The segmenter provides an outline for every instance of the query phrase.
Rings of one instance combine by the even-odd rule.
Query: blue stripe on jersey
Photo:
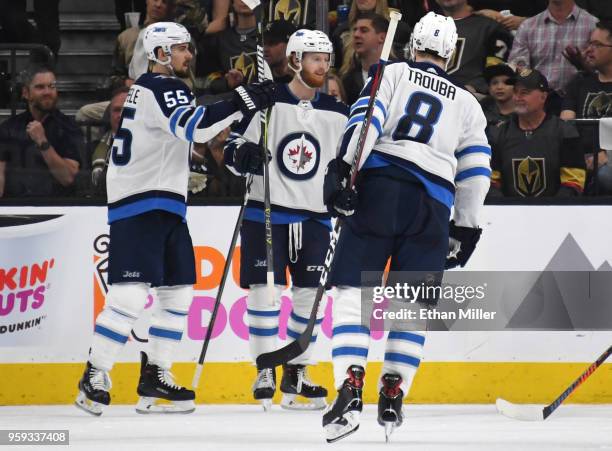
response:
[[[302,317],[296,314],[292,311],[290,316],[295,322],[306,325],[309,321],[309,318]],[[320,324],[323,320],[323,318],[320,318],[316,320],[315,324]]]
[[[198,123],[197,128],[200,129],[205,129],[225,119],[235,113],[239,111],[237,107],[231,102],[227,101],[221,101],[209,105],[205,107],[201,107],[205,110],[205,116],[203,120]]]
[[[186,137],[188,141],[193,142],[193,134],[197,124],[199,123],[203,116],[205,111],[205,108],[199,105],[192,114],[192,118],[187,122],[186,131]]]
[[[176,108],[172,115],[171,115],[169,123],[170,130],[176,137],[176,127],[180,117],[187,111],[191,108],[187,107],[183,106],[183,107]]]
[[[352,117],[354,111],[358,108],[362,108],[365,107],[366,109],[369,103],[369,97],[362,97],[359,99],[352,105],[350,113]],[[379,99],[375,99],[375,107],[378,107],[381,111],[383,113],[383,117],[386,118],[387,117],[387,113],[386,109],[383,104]]]
[[[365,117],[365,113],[361,113],[354,116],[349,120],[346,126],[347,130],[350,126],[357,124],[363,123]],[[371,125],[372,125],[377,129],[379,136],[382,135],[382,128],[381,124],[379,120],[376,116],[372,115],[371,120]]]
[[[263,317],[273,317],[278,316],[280,312],[279,310],[264,311],[248,309],[247,310],[248,315]]]
[[[95,326],[94,333],[96,333],[112,340],[119,343],[124,344],[128,341],[128,336],[123,335],[109,329],[103,326],[96,324]]]
[[[184,219],[186,215],[186,205],[184,201],[183,202],[171,199],[155,197],[153,198],[139,200],[113,208],[109,206],[108,213],[108,222],[109,224],[115,221],[129,217],[135,216],[153,210],[162,210],[179,215]]]
[[[312,219],[317,221],[329,228],[331,231],[331,220],[326,218],[320,218],[308,216],[307,215],[280,211],[271,211],[271,218],[272,224],[286,224],[302,222]],[[263,209],[256,207],[246,207],[244,219],[255,222],[264,223],[265,221]]]
[[[287,329],[287,336],[296,340],[299,338],[300,335],[301,334],[288,328]],[[313,335],[310,340],[310,343],[315,343],[317,338],[317,335]]]
[[[278,334],[279,327],[271,328],[263,328],[249,327],[249,333],[250,335],[261,336],[274,336]]]
[[[370,331],[368,327],[362,325],[354,324],[350,324],[348,325],[342,325],[334,327],[332,331],[332,335],[336,335],[350,333],[359,333],[369,335]]]
[[[149,327],[149,335],[154,337],[170,339],[171,340],[180,341],[182,338],[182,332],[155,327]]]
[[[332,351],[332,358],[336,357],[345,356],[357,356],[367,358],[368,353],[368,349],[360,347],[342,346],[343,347],[334,348]]]
[[[454,193],[444,186],[436,183],[414,168],[409,166],[410,162],[405,160],[395,159],[392,160],[386,156],[384,156],[379,153],[374,152],[369,155],[362,169],[368,169],[393,165],[397,166],[409,172],[423,184],[429,196],[446,206],[450,210],[454,203]],[[425,170],[420,170],[424,173],[428,174]]]
[[[480,176],[484,176],[490,178],[491,174],[491,170],[489,168],[481,167],[475,167],[466,169],[456,174],[455,181],[458,182],[464,180],[471,177]]]
[[[425,338],[424,336],[408,332],[396,331],[390,331],[387,339],[392,339],[410,341],[418,344],[423,346],[425,342]]]
[[[490,147],[484,146],[469,146],[457,152],[456,151],[455,156],[458,160],[466,155],[476,153],[483,153],[489,156],[491,156],[491,151]]]
[[[408,364],[417,368],[420,363],[420,359],[406,354],[390,352],[386,352],[384,356],[384,361],[403,363]]]

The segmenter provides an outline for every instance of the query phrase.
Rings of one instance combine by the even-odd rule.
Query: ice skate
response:
[[[281,382],[280,389],[283,394],[281,402],[281,407],[285,409],[294,410],[323,410],[326,406],[325,399],[327,395],[327,390],[323,387],[315,384],[309,380],[306,371],[305,365],[293,365],[287,364],[283,366],[283,376]],[[298,397],[307,398],[307,403],[299,402]]]
[[[141,352],[141,372],[137,392],[141,399],[136,406],[136,411],[142,414],[157,413],[179,413],[183,414],[192,413],[195,409],[195,392],[175,384],[173,375],[168,371],[156,365],[148,363],[147,353]],[[161,400],[168,401],[170,404],[156,404]]]
[[[403,420],[402,407],[403,393],[400,387],[402,379],[399,375],[391,374],[386,374],[382,376],[382,386],[379,394],[378,409],[378,423],[385,428],[385,434],[386,442],[389,442],[391,435],[395,429],[401,425]]]
[[[258,371],[257,377],[253,386],[253,394],[255,399],[261,402],[263,408],[266,412],[270,410],[272,403],[272,399],[276,389],[276,379],[275,370],[272,368],[265,368]]]
[[[356,431],[359,427],[360,414],[363,408],[362,393],[365,372],[363,367],[355,365],[349,368],[347,372],[348,376],[339,390],[337,398],[324,414],[322,423],[326,433],[326,439],[328,443],[337,441],[347,436]]]
[[[104,407],[110,404],[110,396],[109,391],[112,385],[108,372],[93,367],[91,363],[87,362],[86,368],[81,379],[78,384],[79,393],[75,402],[75,405],[90,414],[100,416]]]

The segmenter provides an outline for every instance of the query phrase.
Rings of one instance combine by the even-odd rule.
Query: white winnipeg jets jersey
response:
[[[450,210],[454,203],[455,211],[455,222],[459,225],[473,227],[477,225],[477,214],[489,188],[491,151],[485,134],[486,120],[479,104],[473,95],[451,81],[443,70],[429,63],[413,63],[399,62],[389,64],[385,70],[376,99],[371,123],[360,161],[360,167],[364,169],[392,164],[398,165],[409,171],[423,183],[429,195],[446,205]],[[351,114],[339,152],[347,163],[352,162],[367,107],[372,81],[370,78],[362,92],[362,97],[351,107]]]
[[[222,130],[241,118],[242,114],[231,102],[220,102],[207,106],[195,106],[195,100],[189,88],[179,78],[153,73],[142,74],[132,86],[124,104],[119,128],[113,140],[107,175],[108,223],[124,218],[159,209],[185,216],[191,142],[207,142]]]
[[[348,106],[328,95],[319,92],[312,101],[301,101],[293,95],[286,84],[277,84],[275,95],[275,104],[271,110],[267,128],[268,149],[273,157],[269,164],[271,203],[274,223],[280,222],[279,213],[286,213],[285,218],[301,216],[316,218],[329,218],[328,211],[323,201],[323,185],[325,172],[329,162],[337,156],[338,143],[346,125],[348,117]],[[258,113],[250,117],[245,117],[233,131],[225,150],[225,160],[228,167],[237,174],[233,167],[233,153],[236,145],[242,138],[258,144],[260,135],[260,118]],[[247,207],[263,208],[264,195],[263,176],[254,176]]]

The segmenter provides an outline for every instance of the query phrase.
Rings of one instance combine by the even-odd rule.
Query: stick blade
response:
[[[543,407],[537,405],[521,404],[515,404],[498,397],[496,401],[496,405],[498,412],[507,417],[518,420],[525,421],[543,421],[544,419]]]
[[[299,340],[294,340],[289,344],[277,350],[259,355],[256,359],[256,364],[258,369],[269,368],[274,368],[288,362],[301,354],[305,351],[300,344]]]

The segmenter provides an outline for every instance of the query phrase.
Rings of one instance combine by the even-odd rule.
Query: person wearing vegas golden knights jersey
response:
[[[264,0],[262,3],[264,8],[265,20],[266,23],[278,20],[283,20],[291,22],[298,28],[303,28],[316,29],[316,4],[317,0]]]
[[[492,129],[490,135],[492,150],[492,171],[490,196],[501,195],[509,197],[576,196],[583,192],[585,180],[585,165],[579,136],[576,128],[553,115],[547,115],[541,125],[534,130],[524,130],[519,126],[517,114],[513,114],[509,120]]]
[[[458,36],[455,53],[448,63],[447,72],[455,81],[467,87],[473,87],[476,92],[487,94],[488,86],[483,76],[484,70],[486,66],[506,61],[512,47],[513,37],[511,33],[498,23],[486,17],[473,14],[463,18],[455,20]]]

